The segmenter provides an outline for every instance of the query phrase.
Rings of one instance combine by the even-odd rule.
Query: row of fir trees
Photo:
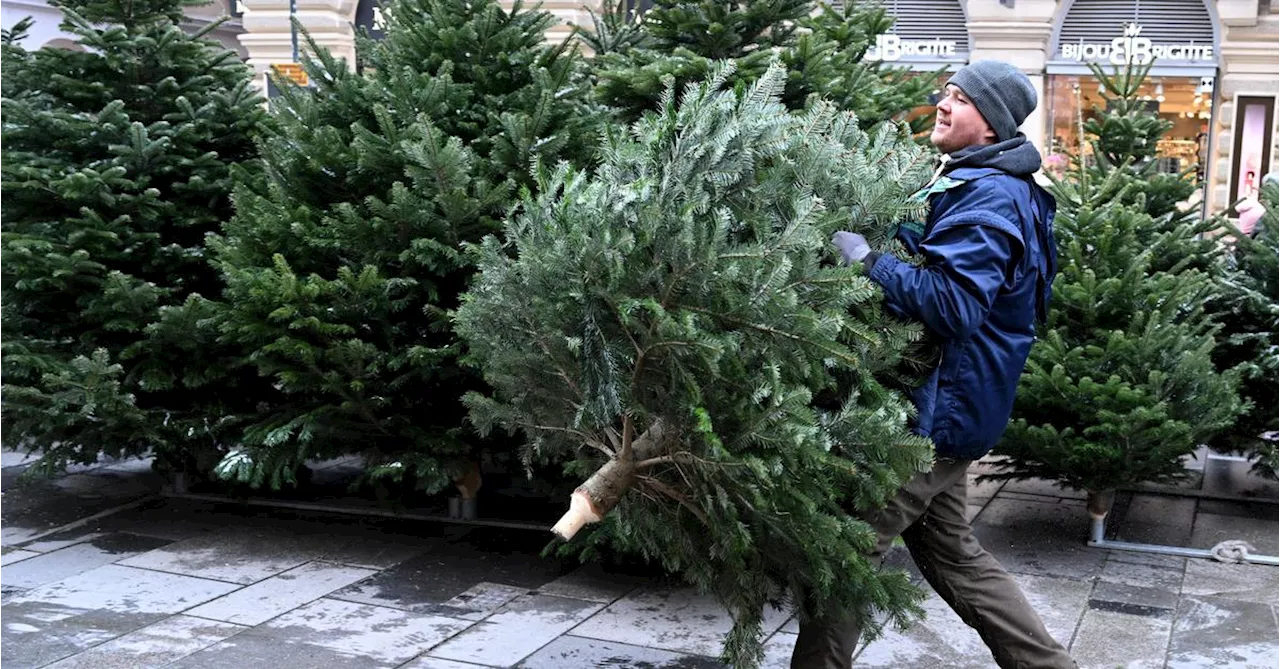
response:
[[[743,668],[759,662],[762,607],[788,604],[805,616],[858,609],[901,624],[917,613],[918,596],[902,574],[879,571],[862,556],[874,538],[855,512],[876,505],[931,459],[930,445],[910,432],[905,390],[931,355],[922,326],[890,317],[863,271],[836,263],[826,241],[834,230],[853,229],[887,250],[897,223],[924,214],[910,196],[930,179],[932,157],[915,135],[929,119],[913,115],[937,81],[864,60],[869,47],[892,23],[876,5],[785,0],[742,2],[658,0],[639,18],[619,2],[562,45],[545,42],[551,14],[494,0],[390,0],[384,39],[358,38],[356,64],[344,63],[309,41],[308,87],[280,81],[280,96],[265,102],[235,55],[183,27],[184,0],[59,0],[79,50],[23,48],[26,21],[3,35],[3,438],[6,447],[37,451],[36,475],[108,457],[152,455],[161,470],[218,485],[278,488],[301,485],[309,461],[358,454],[371,481],[471,497],[493,461],[578,487],[555,532],[583,559],[612,552],[643,556],[719,597],[735,614],[725,658]],[[1061,271],[1051,318],[1032,356],[1003,451],[1009,477],[1043,476],[1094,492],[1180,475],[1182,457],[1203,443],[1251,452],[1274,474],[1276,415],[1276,191],[1263,188],[1270,209],[1255,237],[1234,233],[1228,254],[1216,234],[1224,222],[1179,207],[1192,188],[1186,177],[1155,173],[1155,143],[1167,127],[1135,100],[1142,71],[1104,78],[1113,103],[1089,120],[1092,154],[1056,183]]]

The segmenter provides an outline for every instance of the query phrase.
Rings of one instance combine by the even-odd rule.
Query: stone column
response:
[[[970,60],[996,59],[1010,62],[1026,73],[1036,88],[1039,101],[1037,108],[1026,120],[1021,129],[1042,152],[1046,149],[1048,94],[1044,72],[1057,4],[1054,0],[1015,0],[1011,8],[995,0],[969,0],[966,4],[966,21],[970,42]]]
[[[243,24],[246,32],[238,37],[248,54],[247,62],[259,76],[272,65],[294,62],[290,5],[289,0],[241,0],[244,7]],[[316,42],[338,57],[353,63],[355,58],[353,22],[357,0],[296,0],[293,14]],[[300,32],[297,37],[299,54],[306,54],[306,40]]]
[[[1277,95],[1280,91],[1280,9],[1274,1],[1262,6],[1255,0],[1217,0],[1217,9],[1223,32],[1219,45],[1220,75],[1216,88],[1219,106],[1213,129],[1214,144],[1209,161],[1207,198],[1209,214],[1225,209],[1233,198],[1230,192],[1230,171],[1235,149],[1233,145],[1235,115],[1234,100],[1237,94]],[[1280,133],[1274,127],[1269,171],[1275,171],[1280,163]]]

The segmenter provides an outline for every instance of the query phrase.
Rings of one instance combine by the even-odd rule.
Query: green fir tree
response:
[[[860,267],[838,266],[827,241],[834,230],[853,228],[884,249],[897,222],[923,214],[907,197],[930,178],[929,158],[903,127],[889,124],[865,134],[854,116],[822,103],[806,113],[789,113],[780,101],[788,77],[776,66],[752,87],[724,91],[737,76],[730,63],[677,97],[669,88],[657,113],[608,135],[595,173],[564,165],[539,172],[539,188],[505,224],[505,236],[489,236],[478,248],[480,273],[457,313],[456,326],[496,394],[468,396],[473,419],[485,431],[502,428],[527,435],[524,457],[529,464],[553,463],[583,482],[554,532],[566,539],[600,515],[604,522],[564,547],[589,559],[604,549],[642,556],[720,598],[735,618],[723,655],[736,668],[758,666],[763,607],[803,592],[794,605],[801,615],[881,611],[900,624],[915,611],[916,594],[900,571],[882,571],[863,554],[874,544],[871,528],[848,513],[876,506],[930,461],[930,444],[908,431],[909,401],[882,382],[919,351],[923,328],[888,317],[879,292]]]
[[[788,68],[788,79],[782,99],[790,109],[801,109],[816,96],[829,100],[840,109],[856,112],[864,130],[926,103],[928,94],[936,87],[936,76],[918,76],[905,69],[863,60],[878,35],[892,27],[892,20],[878,4],[853,1],[836,5],[810,0],[723,1],[717,0],[656,0],[639,21],[629,21],[622,3],[595,20],[595,31],[579,31],[585,42],[599,54],[593,62],[597,99],[617,110],[625,121],[632,121],[656,106],[670,76],[678,88],[688,82],[704,79],[719,61],[732,61],[736,67],[733,84],[743,86],[759,77],[776,57]],[[931,117],[913,121],[917,132],[931,121]]]
[[[216,334],[198,313],[182,306],[220,293],[222,283],[205,258],[205,237],[230,216],[231,168],[257,169],[254,141],[265,123],[262,102],[250,85],[251,74],[234,53],[204,37],[217,23],[192,36],[181,29],[186,0],[61,0],[55,3],[66,17],[60,28],[76,38],[80,50],[47,47],[29,52],[19,44],[30,23],[25,21],[3,36],[3,264],[3,417],[5,446],[34,449],[44,455],[31,471],[48,474],[69,464],[95,462],[102,453],[118,457],[156,452],[158,463],[185,469],[194,458],[211,465],[229,426],[221,417],[253,409],[238,386],[232,358],[214,342]]]
[[[1094,184],[1107,184],[1115,191],[1098,197],[1118,197],[1121,204],[1136,206],[1153,219],[1154,224],[1138,232],[1143,241],[1152,245],[1152,272],[1194,266],[1217,278],[1226,271],[1225,259],[1214,239],[1219,224],[1202,216],[1200,205],[1191,200],[1196,190],[1195,174],[1201,166],[1189,165],[1174,173],[1161,171],[1158,156],[1158,144],[1174,125],[1152,109],[1152,101],[1142,96],[1143,86],[1148,81],[1151,65],[1128,65],[1109,74],[1096,64],[1090,67],[1103,89],[1104,106],[1093,110],[1084,121],[1083,130],[1092,139],[1089,171]]]
[[[1145,481],[1168,481],[1184,476],[1184,458],[1232,422],[1244,408],[1237,394],[1238,371],[1219,372],[1212,361],[1220,330],[1207,310],[1219,290],[1214,268],[1218,261],[1198,253],[1219,254],[1212,243],[1204,250],[1180,211],[1152,203],[1172,191],[1153,181],[1150,172],[1155,139],[1168,127],[1137,104],[1135,83],[1146,71],[1129,69],[1111,77],[1096,72],[1115,96],[1083,126],[1089,133],[1093,162],[1077,157],[1074,168],[1051,189],[1058,201],[1056,224],[1060,270],[1054,284],[1051,312],[1021,379],[1012,422],[996,452],[1007,457],[997,478],[1047,478],[1068,487],[1100,494]]]
[[[1234,226],[1228,231],[1232,237],[1234,270],[1224,278],[1215,315],[1224,326],[1224,340],[1214,353],[1219,369],[1238,368],[1243,375],[1241,393],[1251,404],[1251,408],[1211,445],[1222,451],[1244,453],[1255,459],[1254,472],[1276,479],[1280,423],[1276,408],[1280,405],[1280,305],[1280,247],[1277,228],[1277,204],[1280,198],[1275,180],[1265,180],[1258,198],[1265,210],[1252,236],[1242,234]]]
[[[483,386],[457,363],[460,347],[446,317],[474,272],[474,259],[462,253],[462,245],[494,231],[521,188],[532,187],[532,163],[590,156],[595,132],[575,54],[565,47],[543,44],[552,15],[520,7],[506,10],[495,0],[398,0],[385,7],[386,39],[360,41],[359,74],[311,43],[316,58],[306,64],[312,88],[288,85],[276,101],[280,129],[263,143],[266,179],[246,179],[236,192],[236,215],[214,247],[228,286],[221,326],[225,339],[243,349],[258,372],[280,390],[281,399],[258,412],[219,472],[254,485],[287,483],[307,459],[362,454],[372,476],[406,481],[435,492],[465,472],[478,445],[466,426],[461,394]]]

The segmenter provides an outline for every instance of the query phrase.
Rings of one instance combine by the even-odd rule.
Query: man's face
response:
[[[996,142],[996,135],[987,122],[966,94],[954,85],[948,84],[946,88],[946,96],[938,103],[936,123],[930,139],[934,146],[944,153],[952,153],[969,146],[992,144]]]

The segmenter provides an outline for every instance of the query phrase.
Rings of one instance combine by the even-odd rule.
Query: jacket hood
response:
[[[950,155],[946,168],[948,172],[959,167],[982,168],[992,168],[1001,170],[1013,176],[1023,176],[1032,174],[1040,169],[1042,162],[1041,155],[1034,145],[1028,141],[1024,134],[1019,133],[1008,140],[990,145],[978,145],[964,148]]]

